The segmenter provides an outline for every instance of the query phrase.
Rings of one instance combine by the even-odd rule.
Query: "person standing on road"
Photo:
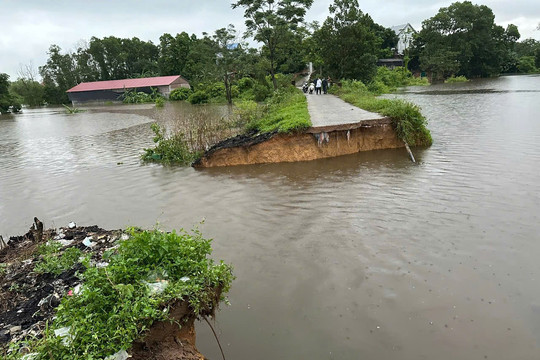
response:
[[[328,84],[328,82],[326,78],[323,78],[322,83],[322,90],[324,94],[327,94]]]
[[[316,83],[316,94],[321,94],[321,90],[322,82],[320,78],[317,78]]]

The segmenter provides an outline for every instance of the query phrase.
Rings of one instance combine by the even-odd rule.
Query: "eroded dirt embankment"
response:
[[[293,134],[281,134],[276,132],[258,135],[253,133],[232,138],[219,143],[207,151],[193,166],[198,167],[211,167],[269,163],[306,161],[351,154],[363,151],[398,148],[404,147],[404,143],[397,137],[389,119],[364,121],[362,123],[321,128],[310,128],[305,132]]]

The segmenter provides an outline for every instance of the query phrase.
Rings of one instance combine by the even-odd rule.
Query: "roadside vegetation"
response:
[[[217,264],[208,257],[211,253],[211,240],[204,238],[197,229],[190,233],[183,231],[167,233],[158,230],[146,231],[133,228],[128,230],[129,240],[119,240],[117,245],[106,249],[102,256],[102,262],[98,265],[90,258],[96,254],[83,253],[77,247],[64,248],[57,242],[51,241],[41,246],[36,254],[38,261],[34,271],[58,275],[78,264],[81,270],[78,276],[82,279],[82,286],[68,291],[63,297],[52,322],[47,324],[42,337],[31,338],[11,344],[0,352],[6,360],[32,359],[38,360],[104,359],[123,350],[129,350],[134,341],[143,338],[152,324],[158,321],[170,321],[169,310],[179,302],[189,302],[190,317],[200,317],[212,315],[230,287],[233,278],[231,266],[221,262]]]
[[[307,107],[307,100],[301,91],[290,84],[290,77],[276,76],[279,90],[273,91],[267,79],[256,81],[250,78],[243,78],[233,84],[233,114],[227,117],[207,116],[202,108],[189,119],[176,122],[168,129],[156,123],[151,125],[154,136],[155,147],[145,149],[141,159],[146,162],[156,162],[167,164],[189,165],[207,149],[218,142],[232,136],[250,132],[264,133],[269,132],[291,132],[300,131],[309,127],[311,123]],[[220,91],[213,91],[223,84],[215,83],[205,86],[201,85],[198,91],[182,90],[174,94],[175,98],[191,102],[195,94],[197,98],[205,98],[207,103],[222,103],[227,102]],[[220,120],[211,120],[216,118]]]
[[[392,70],[380,68],[373,82],[367,85],[358,80],[344,80],[340,86],[332,86],[329,92],[338,96],[344,100],[354,105],[366,110],[382,114],[391,118],[393,126],[399,138],[406,142],[411,146],[428,146],[432,144],[432,138],[430,133],[426,126],[427,122],[420,109],[417,105],[402,100],[377,98],[377,95],[390,92],[401,86],[407,86],[409,83],[408,77],[403,69],[396,69]]]

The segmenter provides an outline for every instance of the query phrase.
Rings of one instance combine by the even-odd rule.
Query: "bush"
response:
[[[170,93],[169,98],[170,100],[175,101],[183,101],[187,100],[192,93],[192,90],[189,88],[185,88],[182,87],[175,89]]]
[[[156,145],[154,149],[144,149],[145,153],[141,156],[143,161],[152,162],[159,162],[167,164],[171,164],[190,165],[194,160],[198,154],[191,152],[188,146],[183,133],[177,133],[169,137],[164,136],[165,131],[156,123],[152,123],[151,128],[155,135],[153,140]]]
[[[208,93],[203,90],[199,90],[194,92],[188,97],[188,102],[192,104],[198,104],[207,103],[210,97]]]
[[[270,88],[264,85],[258,83],[253,86],[253,90],[254,100],[258,102],[262,102],[263,101],[269,96],[270,96],[271,92]]]
[[[206,91],[209,97],[212,98],[224,97],[225,95],[225,86],[223,82],[215,82],[206,87]]]
[[[162,98],[160,97],[155,99],[155,106],[159,108],[164,107],[165,103],[165,100]]]
[[[398,137],[412,146],[428,145],[432,145],[432,138],[430,133],[426,126],[427,122],[425,118],[421,113],[421,109],[416,105],[405,101],[392,99],[381,99],[377,98],[372,94],[363,90],[364,85],[359,82],[344,81],[342,87],[335,90],[336,94],[344,100],[365,110],[379,113],[392,119],[392,123]],[[381,83],[380,87],[387,86]]]
[[[443,82],[446,83],[453,83],[468,82],[469,80],[464,76],[457,76],[452,75],[452,76],[448,78]]]
[[[240,92],[243,92],[253,87],[255,83],[253,79],[249,77],[243,77],[237,81],[237,85]]]

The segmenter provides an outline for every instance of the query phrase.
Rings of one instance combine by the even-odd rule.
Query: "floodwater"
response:
[[[396,96],[419,104],[428,118],[435,144],[427,149],[413,149],[419,164],[412,164],[403,149],[362,153],[338,158],[299,163],[259,165],[201,170],[140,164],[138,156],[142,148],[152,146],[151,118],[168,119],[167,113],[189,112],[189,108],[142,109],[112,107],[69,116],[55,109],[26,110],[22,115],[0,118],[0,234],[23,234],[37,215],[47,226],[65,226],[69,221],[111,229],[134,225],[151,228],[158,222],[163,229],[190,228],[203,220],[202,233],[214,239],[214,257],[233,264],[237,278],[229,295],[231,306],[222,305],[215,324],[227,359],[540,359],[540,76],[512,76],[466,83],[408,89]],[[211,359],[222,358],[207,324],[198,325],[198,348]]]

